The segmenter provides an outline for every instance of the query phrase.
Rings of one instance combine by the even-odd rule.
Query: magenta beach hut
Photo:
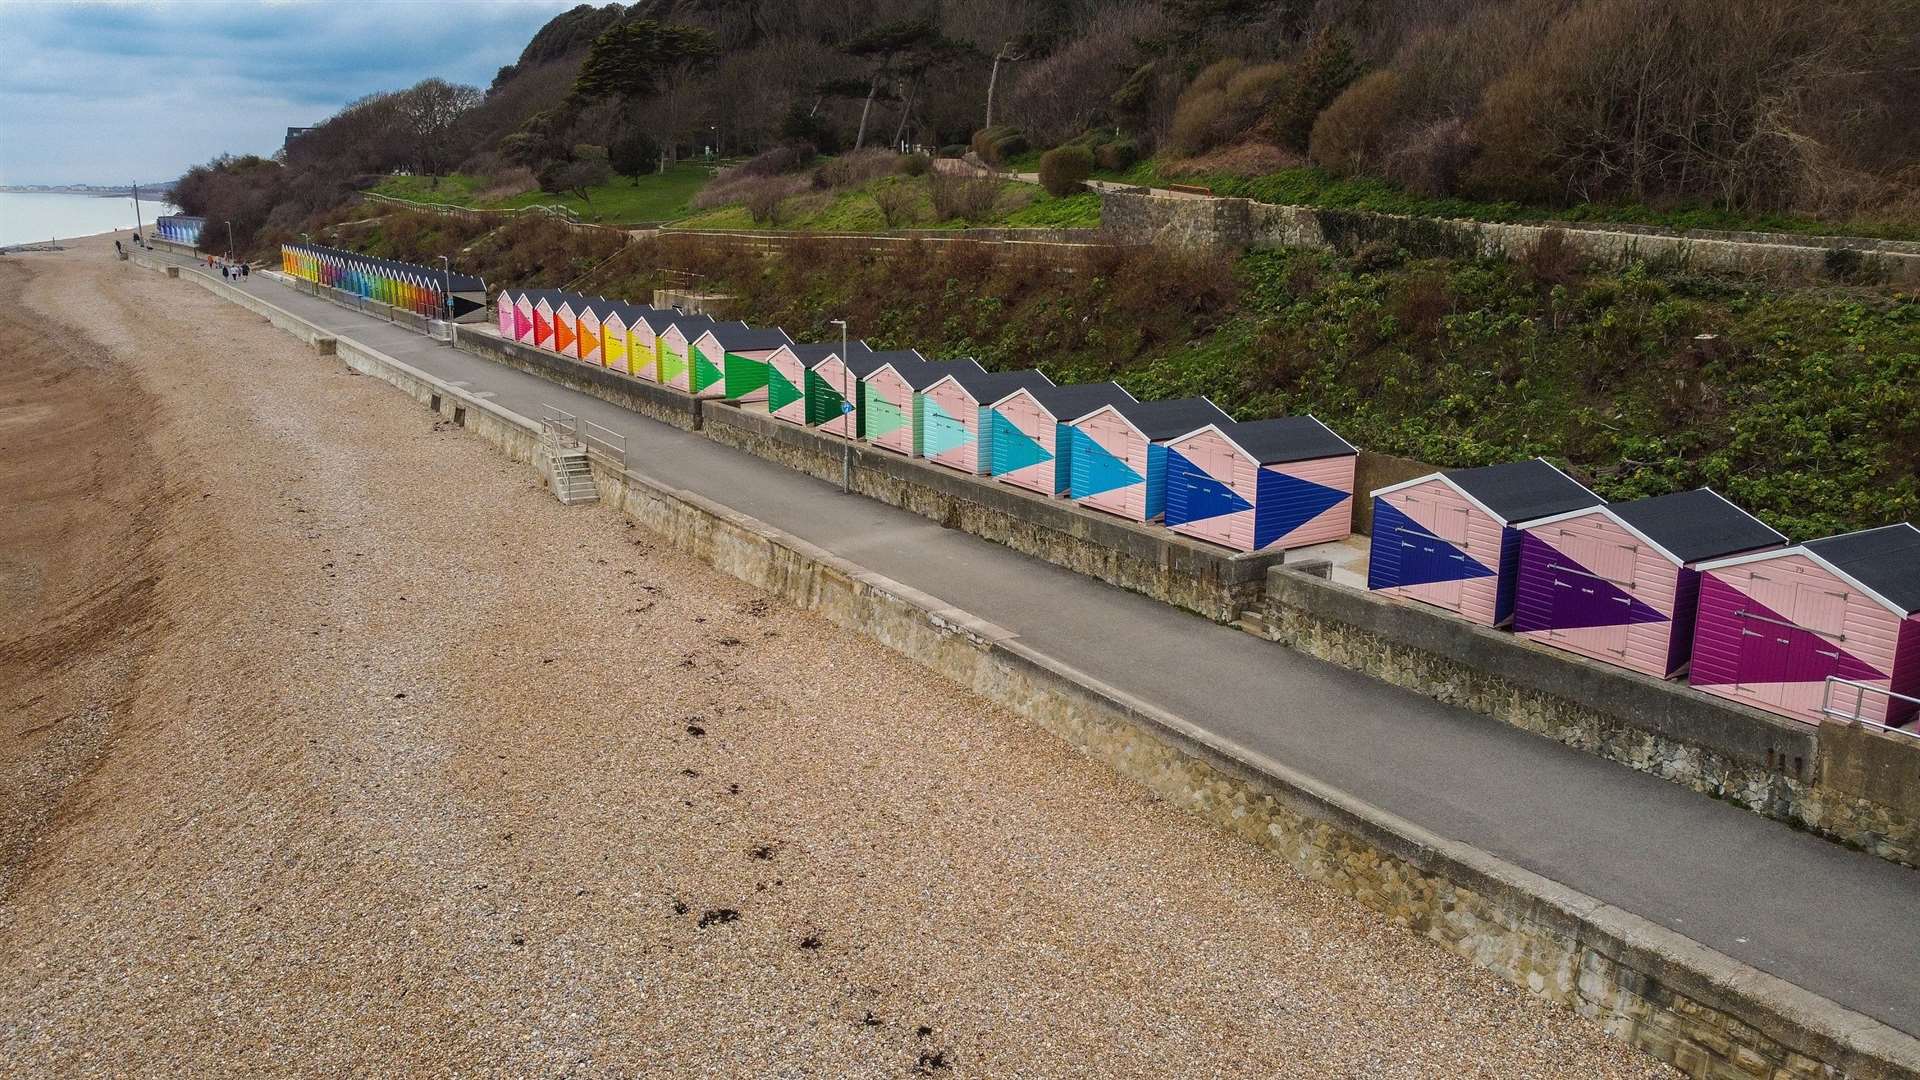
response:
[[[514,340],[532,345],[534,338],[533,299],[525,290],[516,292],[514,299],[514,320],[512,336]]]
[[[1809,723],[1857,718],[1894,727],[1913,725],[1920,686],[1920,529],[1904,523],[1821,539],[1778,550],[1710,562],[1701,566],[1700,596],[1689,683],[1704,691]]]
[[[1161,401],[1126,401],[1105,405],[1069,422],[1071,483],[1070,494],[1077,503],[1137,522],[1148,522],[1163,515],[1166,489],[1166,441],[1211,424],[1230,423],[1233,419],[1204,397]]]
[[[1502,626],[1511,620],[1520,553],[1520,528],[1541,519],[1599,505],[1605,501],[1541,458],[1433,474],[1374,490],[1368,589],[1425,602],[1486,626]]]
[[[1117,383],[1102,383],[1018,388],[992,404],[989,410],[990,474],[998,481],[1051,496],[1068,494],[1071,482],[1070,451],[1067,423],[1106,405],[1136,400]]]
[[[1691,658],[1702,562],[1778,548],[1788,543],[1785,537],[1711,490],[1701,489],[1577,510],[1536,521],[1522,530],[1512,630],[1530,640],[1659,678],[1681,674]]]
[[[963,364],[928,384],[917,396],[919,439],[918,454],[932,462],[973,475],[987,475],[991,466],[993,429],[988,416],[991,403],[1018,389],[1052,387],[1052,381],[1039,371],[987,372]]]
[[[1241,551],[1288,549],[1341,539],[1351,534],[1356,448],[1312,416],[1300,416],[1231,423],[1214,423],[1167,442],[1165,524],[1177,532]]]
[[[903,356],[882,363],[861,382],[864,439],[874,447],[913,457],[919,449],[917,394],[921,388],[962,367],[982,371],[974,360],[937,361],[917,361]]]
[[[510,291],[503,289],[496,298],[496,321],[499,334],[502,338],[510,340],[515,338],[514,321],[514,302]]]

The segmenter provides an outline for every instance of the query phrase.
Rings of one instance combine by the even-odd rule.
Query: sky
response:
[[[369,92],[402,89],[432,75],[485,87],[548,19],[582,0],[165,0],[102,2],[0,1],[0,184],[121,183],[170,179],[222,152],[271,154],[281,148],[287,126],[310,126]]]

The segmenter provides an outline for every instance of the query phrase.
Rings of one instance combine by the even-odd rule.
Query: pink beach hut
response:
[[[1785,537],[1712,491],[1703,489],[1587,508],[1538,520],[1522,529],[1513,624],[1513,632],[1537,642],[1659,678],[1677,676],[1687,667],[1692,651],[1702,562],[1778,548],[1788,543]]]
[[[1212,424],[1230,423],[1233,419],[1204,397],[1162,401],[1124,401],[1105,405],[1069,423],[1071,483],[1070,494],[1077,503],[1137,522],[1149,522],[1163,515],[1166,490],[1167,441]]]
[[[1067,434],[1067,423],[1105,405],[1136,400],[1116,383],[1020,387],[992,404],[986,421],[990,430],[990,474],[998,481],[1051,496],[1068,494],[1071,482],[1071,440]]]
[[[502,338],[510,340],[515,338],[514,323],[514,303],[510,291],[503,289],[496,298],[496,319],[498,331]]]
[[[865,381],[880,369],[891,364],[922,364],[927,361],[914,349],[874,351],[863,344],[850,344],[844,356],[836,352],[815,364],[807,373],[805,388],[808,396],[807,412],[810,423],[816,424],[823,434],[863,441],[867,437]]]
[[[1828,718],[1861,719],[1894,727],[1914,725],[1920,696],[1920,529],[1903,523],[1703,564],[1690,681],[1698,689],[1815,725]]]
[[[990,422],[990,405],[1016,389],[1051,387],[1053,382],[1039,371],[987,372],[963,365],[943,375],[918,392],[919,455],[932,462],[973,475],[988,475],[993,458],[992,440],[995,432]]]
[[[689,393],[693,392],[694,371],[692,341],[714,323],[708,316],[670,312],[648,321],[655,327],[660,382],[664,385]]]
[[[773,351],[767,359],[766,406],[768,415],[799,426],[807,426],[814,422],[809,419],[807,409],[806,381],[808,373],[821,362],[838,356],[841,347],[836,344],[805,344],[789,343]],[[847,351],[866,350],[864,343],[850,342]]]
[[[921,388],[962,367],[982,371],[973,359],[915,362],[903,358],[884,362],[861,382],[861,408],[865,440],[875,447],[908,456],[915,456],[919,448],[918,412],[916,395]]]
[[[1519,561],[1521,527],[1541,519],[1599,505],[1605,501],[1541,458],[1433,474],[1374,490],[1368,588],[1440,607],[1485,626],[1501,626],[1511,620]]]
[[[1213,423],[1167,443],[1165,525],[1179,533],[1245,552],[1302,547],[1343,538],[1351,534],[1352,496],[1358,450],[1315,418],[1302,416],[1233,423]]]

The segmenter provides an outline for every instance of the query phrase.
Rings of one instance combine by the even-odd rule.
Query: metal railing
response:
[[[627,458],[627,437],[623,434],[588,420],[580,419],[576,430],[590,457],[599,457],[624,471]]]
[[[1823,715],[1837,722],[1856,724],[1879,731],[1920,739],[1920,731],[1910,726],[1897,727],[1864,718],[1865,702],[1868,695],[1874,695],[1877,701],[1884,698],[1887,708],[1880,713],[1885,716],[1897,702],[1913,705],[1920,715],[1920,699],[1866,683],[1829,676],[1825,681],[1821,711]]]
[[[627,458],[628,440],[624,434],[543,402],[539,407],[543,438],[554,448],[562,450],[584,449],[590,458],[598,459],[624,470]]]

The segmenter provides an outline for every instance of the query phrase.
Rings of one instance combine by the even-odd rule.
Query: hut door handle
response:
[[[1837,651],[1815,650],[1816,654],[1837,660],[1841,654]]]

